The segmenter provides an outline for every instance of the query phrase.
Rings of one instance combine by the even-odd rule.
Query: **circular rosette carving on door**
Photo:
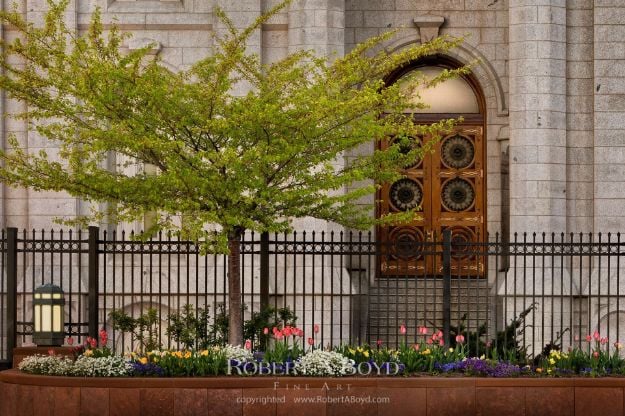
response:
[[[391,204],[396,210],[403,211],[407,211],[418,207],[421,203],[423,199],[423,192],[420,184],[412,179],[404,178],[395,182],[390,186],[389,195]]]
[[[441,146],[441,160],[446,167],[453,169],[463,169],[469,167],[473,163],[475,155],[475,149],[473,143],[466,137],[459,135],[455,135],[444,140]]]
[[[443,185],[441,195],[443,207],[449,211],[464,211],[471,207],[475,200],[475,191],[472,184],[467,180],[460,178],[455,178],[449,180]]]
[[[478,248],[470,244],[477,241],[476,233],[468,227],[453,227],[451,230],[451,253],[453,258],[460,259],[464,259],[472,257],[476,254],[475,252]]]
[[[424,236],[421,230],[413,227],[397,227],[392,230],[389,235],[389,252],[391,258],[399,260],[412,260],[421,258],[423,249]]]
[[[392,140],[392,145],[397,144],[399,147],[399,151],[404,155],[417,148],[421,147],[421,140],[417,138],[411,137],[397,137]],[[419,168],[422,164],[422,158],[414,159],[414,162],[405,164],[402,168],[405,169],[412,169]]]

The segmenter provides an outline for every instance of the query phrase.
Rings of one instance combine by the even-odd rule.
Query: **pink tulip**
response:
[[[419,351],[420,347],[420,346],[419,344],[415,344],[413,347],[415,351]]]
[[[600,343],[603,345],[607,344],[608,342],[609,341],[607,337],[603,338],[601,338]]]
[[[592,341],[592,337],[591,335],[587,335],[585,338],[586,342],[590,342]]]
[[[263,330],[263,334],[266,335],[269,333],[269,330],[266,326]]]
[[[382,345],[382,340],[378,339],[376,342],[376,343],[378,347]]]
[[[400,333],[402,334],[406,334],[407,330],[405,326],[405,325],[402,324],[400,327]]]
[[[443,334],[442,331],[439,330],[437,333],[437,337],[440,338],[442,338]]]
[[[418,329],[418,333],[421,335],[427,335],[429,331],[427,327],[419,327]]]
[[[313,332],[316,334],[317,333],[319,333],[320,329],[319,325],[317,324],[315,324],[313,328]]]
[[[311,337],[309,337],[307,342],[308,342],[309,345],[312,346],[314,345],[314,339]]]
[[[593,351],[593,357],[595,358],[599,358],[599,352],[595,351],[594,353]]]
[[[456,339],[456,342],[461,344],[464,343],[465,339],[465,338],[462,334],[458,334],[460,335],[457,335],[455,339]]]
[[[593,338],[597,341],[599,341],[601,337],[600,336],[599,332],[597,331],[596,330],[593,334]]]
[[[66,343],[71,346],[72,344],[73,346],[74,341],[73,337],[68,337]]]
[[[99,333],[100,340],[100,344],[104,346],[105,345],[107,344],[108,339],[108,335],[105,329],[102,329]]]
[[[92,348],[96,348],[97,346],[97,340],[93,338],[89,337],[87,337],[86,342],[86,344],[90,346]]]
[[[247,350],[251,350],[252,348],[252,344],[251,339],[250,341],[249,339],[245,341],[245,349]]]
[[[432,338],[428,338],[426,342],[428,345],[432,345],[433,341],[433,340]]]
[[[440,339],[439,341],[439,345],[442,346],[446,345],[445,344],[443,340],[444,339]]]

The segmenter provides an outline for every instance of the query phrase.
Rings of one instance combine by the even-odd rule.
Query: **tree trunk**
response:
[[[228,282],[229,304],[229,325],[228,342],[233,345],[243,345],[242,326],[242,315],[240,269],[240,238],[242,233],[239,230],[230,234],[228,244],[229,249],[228,260]]]

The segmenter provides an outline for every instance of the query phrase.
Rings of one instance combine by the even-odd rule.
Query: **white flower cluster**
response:
[[[253,356],[252,352],[246,349],[239,346],[233,346],[228,344],[222,347],[218,347],[228,360],[236,360],[240,362],[248,362],[253,360]]]
[[[68,375],[72,372],[73,366],[73,361],[70,357],[51,355],[33,355],[25,358],[19,363],[18,368],[25,373],[47,375]]]
[[[313,350],[298,359],[295,364],[295,370],[297,374],[311,376],[339,376],[352,375],[354,372],[354,361],[337,352],[333,351]]]
[[[20,370],[26,373],[46,375],[67,376],[100,377],[118,377],[131,375],[132,370],[132,364],[120,356],[100,357],[96,358],[92,357],[81,356],[75,361],[68,357],[55,355],[49,356],[35,355],[27,357],[21,361],[18,367]]]
[[[99,358],[80,356],[74,363],[73,371],[72,375],[90,377],[121,377],[130,375],[132,372],[132,363],[119,356],[97,357]]]

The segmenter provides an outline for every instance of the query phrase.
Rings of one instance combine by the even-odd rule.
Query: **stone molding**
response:
[[[418,16],[413,19],[414,24],[418,27],[420,35],[421,42],[428,42],[434,39],[439,36],[439,32],[441,25],[445,22],[445,18],[441,16],[427,15],[421,15],[423,16]]]

